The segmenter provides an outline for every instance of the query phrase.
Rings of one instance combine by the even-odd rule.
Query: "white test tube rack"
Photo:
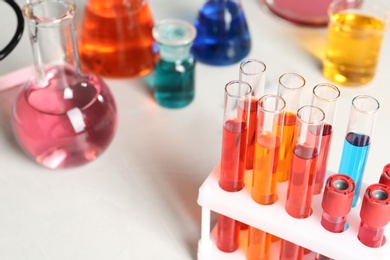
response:
[[[390,236],[389,227],[385,231],[385,235],[389,240],[381,248],[371,248],[362,244],[357,237],[360,221],[360,202],[351,210],[347,217],[348,229],[341,233],[332,233],[323,228],[320,222],[323,210],[321,204],[323,194],[314,195],[312,205],[313,212],[308,218],[298,219],[291,217],[285,210],[287,187],[287,182],[278,183],[278,201],[272,205],[261,205],[255,202],[251,197],[249,190],[245,188],[237,192],[227,192],[221,189],[218,182],[219,176],[219,163],[206,179],[199,189],[198,203],[202,208],[202,218],[201,237],[198,244],[198,260],[245,260],[245,241],[246,231],[241,231],[240,238],[240,246],[237,251],[230,253],[220,252],[215,243],[216,239],[216,225],[211,231],[211,211],[224,215],[294,243],[312,251],[305,259],[313,259],[314,253],[318,253],[337,260],[390,260]],[[271,246],[272,260],[278,259],[279,254],[277,245]],[[246,179],[250,178],[251,171],[246,171]],[[362,193],[368,185],[363,185],[361,189]]]

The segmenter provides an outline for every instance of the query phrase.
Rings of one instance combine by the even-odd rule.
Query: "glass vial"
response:
[[[198,33],[193,45],[192,51],[198,61],[206,64],[220,66],[233,64],[238,62],[245,58],[249,53],[251,48],[251,39],[246,19],[240,0],[207,0],[205,4],[200,8],[197,18],[194,23]]]
[[[236,192],[241,190],[244,186],[246,147],[247,130],[249,121],[248,114],[243,111],[250,111],[250,101],[252,90],[251,86],[246,82],[235,80],[227,83],[225,87],[224,100],[223,132],[222,135],[222,148],[220,169],[219,186],[224,190],[228,192]],[[222,252],[233,252],[238,248],[239,242],[239,238],[240,222],[220,214],[218,215],[217,246]]]
[[[325,178],[327,170],[327,165],[328,161],[329,153],[331,146],[332,139],[333,133],[334,119],[337,108],[337,101],[340,96],[340,92],[338,88],[332,84],[322,83],[317,85],[313,88],[312,99],[312,105],[318,107],[323,110],[325,114],[325,118],[322,136],[321,147],[320,154],[319,154],[317,171],[315,177],[314,194],[320,194],[323,190]]]
[[[13,109],[12,120],[13,130],[17,140],[26,153],[38,163],[51,169],[80,166],[94,160],[105,151],[111,142],[116,131],[117,121],[117,113],[114,99],[107,85],[97,76],[93,74],[80,74],[78,55],[73,21],[76,8],[74,2],[70,0],[54,1],[32,1],[27,2],[23,7],[23,13],[27,23],[32,48],[35,67],[35,75],[23,87],[17,97]]]
[[[355,181],[356,187],[352,207],[356,206],[359,196],[366,163],[368,156],[371,143],[373,129],[376,117],[376,113],[379,109],[380,105],[376,99],[370,96],[365,95],[361,95],[353,98],[345,139],[338,172],[350,176]]]
[[[180,108],[188,105],[193,101],[195,93],[195,66],[196,62],[190,51],[191,46],[196,34],[196,30],[194,26],[184,21],[172,19],[159,21],[153,28],[153,37],[158,45],[159,53],[159,57],[155,63],[153,73],[147,76],[147,80],[153,91],[156,102],[163,107],[172,108]]]
[[[83,66],[86,69],[105,77],[116,78],[126,78],[147,75],[153,68],[154,56],[152,30],[154,23],[151,9],[147,0],[88,0],[84,12],[79,40],[80,58]]]
[[[245,166],[246,170],[253,170],[253,161],[255,141],[256,135],[257,115],[257,111],[258,107],[257,104],[260,97],[263,96],[265,83],[266,65],[261,61],[257,59],[247,59],[240,63],[239,79],[248,83],[249,83],[252,88],[251,109],[249,119],[249,125],[247,139],[247,147],[246,162]]]

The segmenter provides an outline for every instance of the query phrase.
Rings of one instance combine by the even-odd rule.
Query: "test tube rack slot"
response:
[[[198,203],[202,208],[202,220],[201,237],[198,244],[198,260],[206,260],[231,259],[237,260],[246,259],[241,240],[240,241],[240,247],[236,252],[228,253],[221,252],[215,245],[216,231],[216,226],[211,229],[211,211],[224,215],[257,228],[306,248],[312,251],[337,260],[345,260],[390,259],[390,233],[388,227],[385,231],[385,236],[389,239],[382,247],[376,248],[371,248],[364,245],[358,240],[357,235],[360,223],[360,200],[347,216],[348,227],[343,233],[332,233],[323,228],[320,222],[323,210],[321,204],[323,194],[314,195],[312,205],[312,213],[308,218],[302,219],[297,219],[290,216],[285,210],[285,206],[288,182],[278,183],[278,201],[271,205],[261,205],[255,202],[251,197],[249,189],[245,188],[237,192],[227,192],[221,189],[218,184],[220,165],[218,164],[209,175],[199,189],[198,199]],[[246,171],[246,183],[250,183],[251,171]],[[272,259],[277,259],[278,252],[274,254]],[[369,185],[363,184],[361,192]]]

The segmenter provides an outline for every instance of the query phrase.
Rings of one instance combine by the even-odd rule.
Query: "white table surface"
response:
[[[201,209],[197,203],[198,189],[220,159],[223,105],[223,88],[227,82],[237,78],[239,64],[221,67],[214,67],[198,63],[196,73],[196,98],[188,107],[175,110],[162,108],[155,103],[141,78],[118,80],[106,79],[116,99],[119,116],[119,122],[116,136],[107,151],[93,163],[74,169],[60,170],[48,170],[29,159],[17,145],[11,132],[9,114],[17,90],[15,86],[29,76],[30,72],[24,68],[32,65],[31,49],[26,30],[21,41],[12,54],[0,62],[0,260],[106,260],[143,259],[168,259],[175,260],[196,259],[197,248],[201,227]],[[307,83],[303,101],[308,102],[312,88],[319,83],[328,81],[321,75],[320,62],[326,36],[326,28],[313,28],[294,25],[271,14],[259,0],[243,0],[242,4],[247,18],[253,42],[253,47],[248,57],[261,59],[267,66],[266,92],[275,92],[279,75],[288,72],[296,72],[305,77]],[[361,93],[375,96],[381,104],[373,134],[373,139],[363,182],[377,182],[384,165],[390,162],[389,148],[390,78],[390,34],[386,33],[376,76],[372,82],[360,87],[340,87],[341,91],[329,164],[329,169],[338,170],[352,97]],[[195,18],[199,8],[206,1],[149,0],[155,21],[165,18],[179,18],[192,22]],[[4,22],[13,23],[13,17],[1,2],[0,9],[1,36],[13,33],[12,25],[3,26]],[[85,1],[76,0],[79,9],[75,24],[79,26]],[[6,37],[1,37],[0,46],[4,46]]]

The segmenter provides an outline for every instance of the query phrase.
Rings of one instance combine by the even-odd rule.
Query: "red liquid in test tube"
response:
[[[254,153],[255,139],[257,120],[257,107],[258,99],[263,95],[266,69],[266,65],[262,61],[255,59],[247,59],[240,63],[239,79],[248,83],[252,87],[250,111],[249,120],[249,124],[247,138],[247,142],[246,161],[245,166],[246,170],[253,170],[253,157]]]
[[[245,162],[245,155],[246,143],[245,143],[247,132],[247,127],[246,122],[239,121],[233,120],[229,120],[224,123],[223,129],[222,151],[221,160],[221,168],[220,179],[219,184],[222,189],[226,191],[233,192],[241,190],[244,186]]]
[[[229,82],[225,85],[223,126],[222,141],[222,148],[220,168],[219,185],[224,191],[231,192],[236,192],[242,189],[244,185],[246,150],[248,119],[247,114],[242,111],[250,111],[250,101],[252,89],[248,83],[238,80]],[[232,252],[238,249],[239,243],[240,222],[229,217],[220,214],[218,217],[217,234],[217,245],[218,249],[224,252]]]
[[[300,219],[309,217],[312,211],[311,207],[314,185],[315,175],[317,167],[317,161],[319,153],[323,127],[323,123],[325,116],[323,111],[319,108],[315,106],[302,106],[297,112],[297,119],[294,137],[294,146],[289,180],[285,208],[286,212],[293,217]],[[281,260],[292,259],[301,259],[305,249],[284,239],[281,246]],[[296,258],[290,258],[290,256],[296,256]]]
[[[329,154],[331,146],[333,131],[333,124],[337,107],[337,103],[340,96],[340,92],[338,88],[332,84],[326,83],[322,83],[317,85],[313,88],[312,99],[312,105],[319,107],[324,112],[325,116],[322,138],[321,145],[320,153],[318,158],[318,162],[317,171],[315,175],[315,179],[314,194],[320,194],[323,190],[327,168]]]

